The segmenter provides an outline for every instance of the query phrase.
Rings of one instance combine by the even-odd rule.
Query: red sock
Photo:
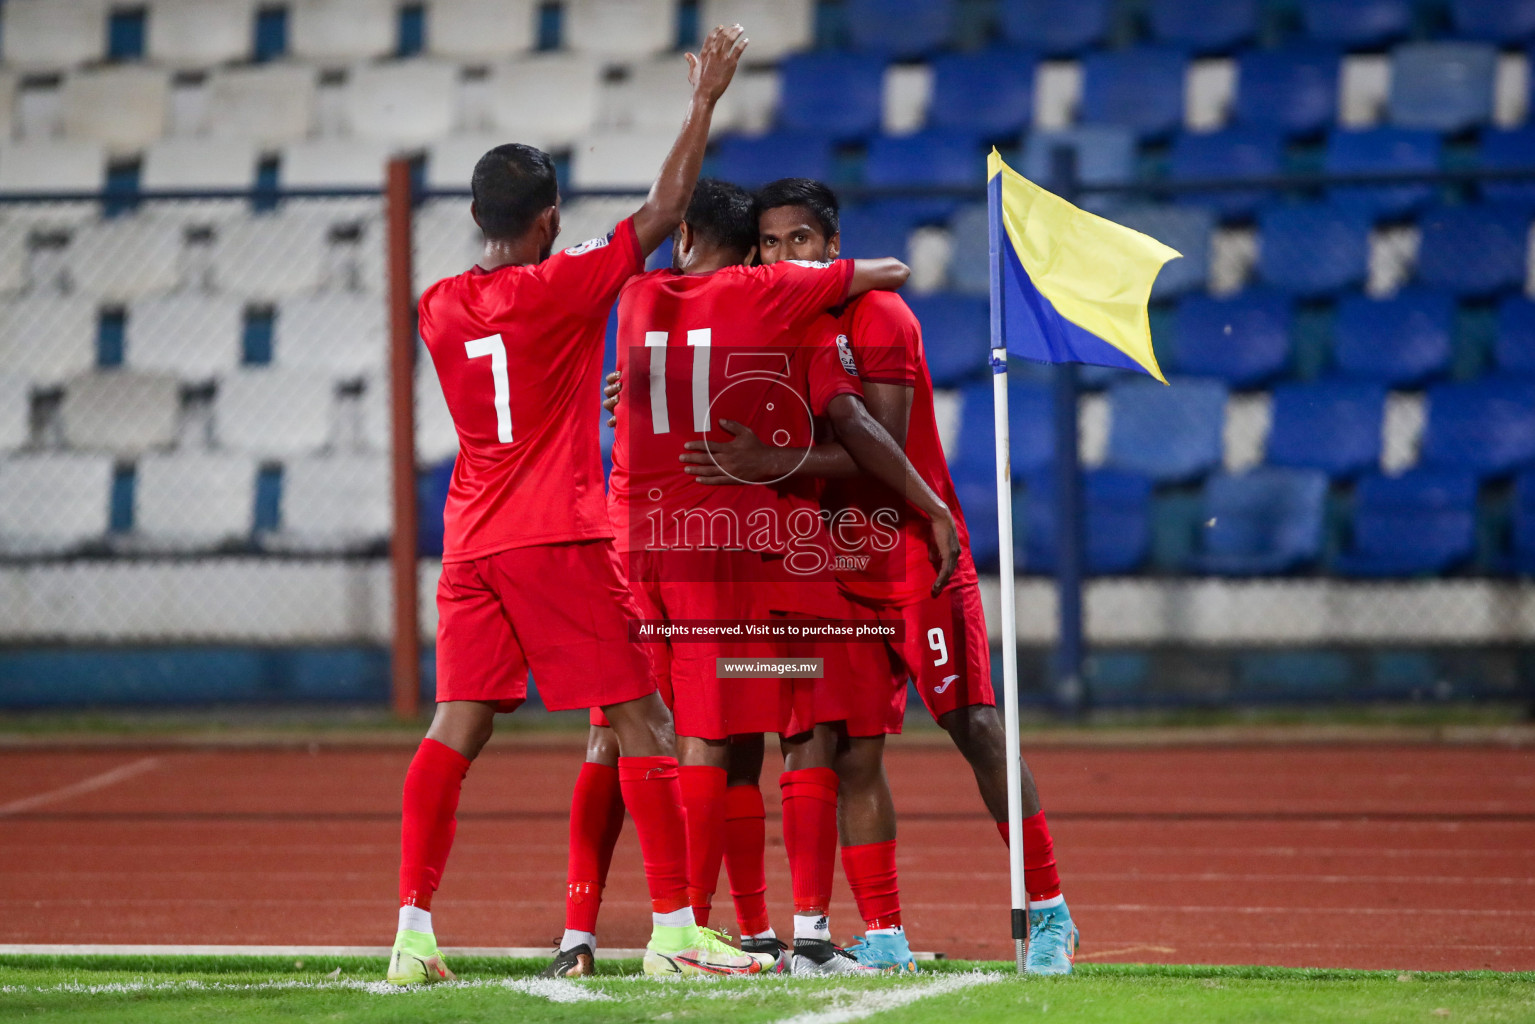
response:
[[[688,765],[678,768],[687,836],[688,896],[698,924],[707,927],[712,906],[712,897],[717,887],[723,855],[723,834],[726,775],[724,768],[698,765]]]
[[[462,783],[471,761],[451,748],[433,739],[423,739],[408,769],[403,790],[402,813],[400,888],[400,904],[429,910],[433,893],[438,888],[456,830],[456,814]]]
[[[622,828],[625,811],[616,768],[593,762],[584,762],[574,788],[571,809],[566,929],[595,933],[602,893],[616,844]]]
[[[1053,840],[1045,818],[1044,811],[1040,811],[1022,821],[1025,870],[1025,887],[1030,901],[1039,901],[1052,898],[1061,894],[1061,886],[1053,851]],[[1009,826],[1007,822],[998,822],[997,826],[1005,844],[1009,842]]]
[[[686,864],[686,843],[676,757],[621,757],[618,763],[618,773],[624,802],[635,823],[654,913],[666,914],[688,907]]]
[[[895,856],[896,840],[842,847],[842,861],[845,873],[860,913],[868,929],[886,929],[901,926],[898,877]]]
[[[785,844],[790,863],[794,901],[796,913],[828,908],[830,902],[837,844],[837,826],[836,819],[838,780],[835,772],[827,767],[783,772],[781,776]]]
[[[756,784],[738,784],[726,789],[724,799],[725,817],[724,844],[724,859],[730,881],[740,933],[744,937],[764,933],[770,927],[766,896],[765,857],[765,808],[760,789]]]

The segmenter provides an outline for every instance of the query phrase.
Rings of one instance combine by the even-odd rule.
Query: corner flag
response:
[[[1006,165],[994,148],[988,159],[988,189],[994,283],[1000,284],[1000,323],[993,325],[1009,354],[1046,363],[1081,363],[1140,370],[1166,383],[1153,352],[1147,310],[1152,285],[1163,264],[1182,255],[1153,238],[1080,209],[1036,185]]]

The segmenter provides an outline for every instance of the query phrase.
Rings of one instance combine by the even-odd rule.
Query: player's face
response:
[[[771,264],[783,259],[805,260],[819,262],[837,258],[838,236],[826,237],[817,220],[807,208],[798,206],[784,206],[767,210],[759,215],[759,257],[762,264]]]

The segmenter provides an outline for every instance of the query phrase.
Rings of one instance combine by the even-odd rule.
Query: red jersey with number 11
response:
[[[623,283],[643,269],[643,255],[631,220],[626,219],[608,236],[569,248],[536,265],[502,267],[488,272],[479,268],[438,282],[425,291],[419,303],[419,330],[431,356],[459,437],[459,450],[445,507],[444,562],[469,561],[512,548],[612,537],[605,501],[599,439],[598,399],[606,322]]]

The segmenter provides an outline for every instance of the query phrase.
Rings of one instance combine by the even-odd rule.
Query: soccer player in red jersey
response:
[[[680,471],[689,439],[730,436],[720,426],[763,430],[777,443],[807,450],[816,416],[837,422],[860,466],[914,494],[914,502],[933,518],[945,555],[959,557],[947,510],[862,406],[855,380],[844,371],[830,343],[807,349],[798,342],[826,309],[875,287],[898,287],[908,272],[897,260],[820,263],[783,262],[771,268],[743,266],[755,248],[758,221],[751,195],[732,185],[701,181],[675,242],[674,270],[647,274],[626,284],[619,306],[619,369],[647,382],[619,416],[610,483],[610,506],[631,582],[645,604],[667,620],[750,620],[776,610],[764,596],[778,579],[817,572],[834,597],[824,532],[815,495],[772,487],[701,488]],[[835,840],[836,776],[807,749],[815,709],[803,706],[813,683],[718,678],[716,658],[743,653],[725,645],[688,642],[671,645],[668,658],[689,838],[689,887],[698,921],[706,922],[721,863],[729,738],[773,732],[786,736],[785,832],[795,880],[796,914],[824,923],[831,887]],[[583,898],[567,919],[567,934],[548,974],[571,977],[589,971],[596,908],[588,898],[603,881],[571,877],[570,893]],[[600,827],[588,838],[573,823],[602,818],[580,806],[590,794],[577,790],[572,817],[572,865],[600,866],[609,833]],[[827,935],[806,937],[823,955],[813,966],[858,970],[856,962],[836,955]],[[742,937],[768,938],[764,904],[760,919]],[[796,943],[795,969],[810,970],[808,952]],[[764,957],[782,963],[777,942]],[[585,930],[569,926],[584,914]]]
[[[744,433],[688,470],[704,479],[775,477],[795,460],[798,473],[828,476],[822,502],[835,525],[852,509],[862,513],[847,522],[866,522],[877,509],[901,509],[903,541],[883,556],[876,545],[860,546],[874,558],[865,572],[838,574],[846,594],[880,620],[905,623],[904,641],[885,650],[869,645],[849,645],[854,664],[853,690],[860,695],[846,726],[849,738],[835,764],[842,782],[841,826],[844,868],[869,931],[851,950],[864,961],[899,968],[911,962],[900,918],[895,856],[895,812],[881,764],[885,732],[899,732],[909,675],[928,709],[970,763],[982,797],[1006,843],[1008,835],[1005,734],[990,680],[989,644],[968,536],[937,432],[932,389],[917,320],[898,295],[877,292],[850,302],[819,325],[858,373],[869,410],[904,448],[924,479],[952,509],[966,549],[947,591],[934,596],[920,528],[899,498],[874,480],[845,478],[848,459],[832,445],[820,446],[808,456],[773,448]],[[1022,765],[1026,885],[1030,901],[1029,971],[1040,973],[1069,973],[1078,937],[1061,892],[1050,833],[1027,763]],[[840,247],[837,200],[829,187],[808,179],[782,179],[760,190],[760,259],[770,265],[785,259],[835,259]],[[833,528],[840,542],[858,543],[857,533]],[[882,556],[900,563],[880,565]]]
[[[760,964],[695,926],[686,893],[685,841],[671,716],[660,698],[646,651],[628,641],[628,622],[637,615],[615,554],[603,496],[597,420],[584,405],[600,374],[606,319],[620,289],[680,221],[697,178],[714,106],[729,84],[747,40],[740,26],[712,30],[698,56],[687,55],[692,96],[684,124],[646,202],[609,235],[551,255],[559,227],[559,198],[553,165],[546,153],[523,145],[500,146],[483,156],[474,170],[472,212],[486,239],[479,266],[429,287],[419,303],[419,323],[458,433],[459,449],[445,510],[444,564],[438,590],[437,701],[435,717],[406,774],[403,798],[399,928],[386,977],[399,985],[450,978],[432,930],[430,907],[451,849],[462,780],[492,732],[495,713],[512,711],[525,700],[528,672],[535,672],[549,708],[603,707],[618,739],[618,781],[639,836],[652,903],[653,931],[644,961],[646,973],[758,973]]]

